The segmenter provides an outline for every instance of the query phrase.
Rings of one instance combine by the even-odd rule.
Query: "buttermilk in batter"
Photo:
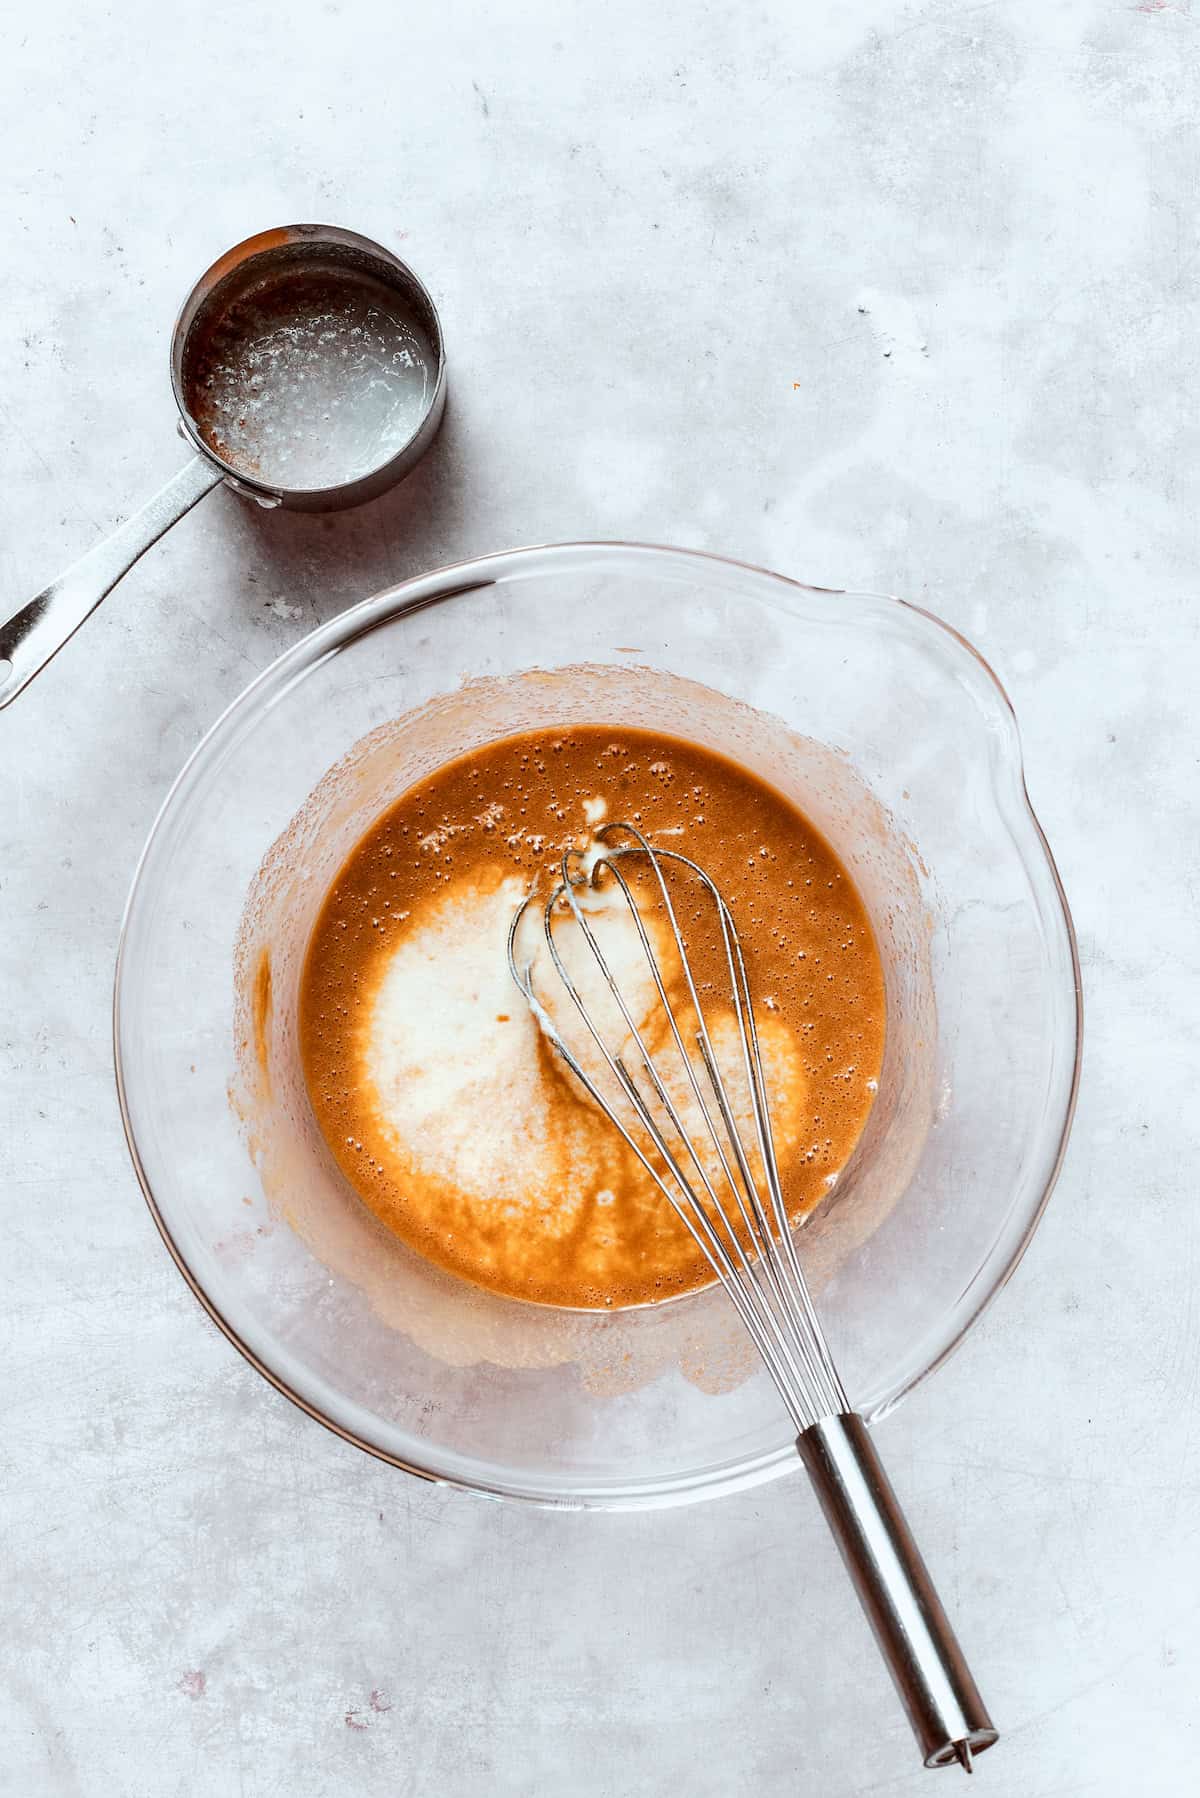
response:
[[[311,1106],[331,1152],[365,1204],[407,1244],[457,1276],[509,1297],[560,1306],[603,1308],[642,1304],[709,1283],[712,1271],[662,1193],[550,1047],[509,974],[505,947],[514,910],[532,886],[551,891],[565,847],[583,847],[601,821],[631,821],[660,847],[684,849],[720,887],[738,925],[754,999],[784,1197],[793,1220],[819,1204],[848,1160],[872,1105],[884,1048],[883,970],[858,891],[823,836],[781,794],[729,759],[693,743],[624,727],[589,725],[503,738],[443,767],[404,794],[357,844],[332,885],[314,928],[302,976],[299,1039]],[[655,1032],[654,991],[627,919],[601,918],[607,952]],[[723,1013],[719,934],[712,927],[693,946],[703,999],[715,995],[711,1031],[719,1060],[732,1044],[733,1012]],[[663,920],[646,907],[651,935],[663,946]]]

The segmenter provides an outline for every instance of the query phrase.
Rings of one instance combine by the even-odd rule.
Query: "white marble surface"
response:
[[[802,1481],[674,1515],[600,1518],[505,1509],[413,1482],[334,1440],[268,1389],[204,1319],[159,1245],[127,1161],[112,1087],[108,996],[120,911],[137,851],[172,775],[215,715],[274,654],[357,596],[438,562],[531,540],[630,535],[718,549],[821,582],[890,588],[928,604],[970,633],[1007,679],[1024,726],[1030,785],[1076,907],[1090,1016],[1082,1102],[1063,1181],[1020,1273],[957,1358],[879,1432],[1006,1738],[978,1767],[978,1790],[1020,1798],[1191,1794],[1200,1782],[1200,1233],[1196,1213],[1198,984],[1197,205],[1200,20],[1188,0],[722,6],[688,3],[241,6],[49,1],[4,15],[0,81],[5,279],[0,321],[1,591],[6,611],[134,506],[179,463],[164,362],[174,309],[195,274],[225,245],[266,224],[317,216],[382,237],[413,259],[442,305],[454,385],[443,439],[406,488],[361,514],[319,521],[257,514],[218,494],[164,539],[0,724],[0,1164],[4,1193],[0,1792],[25,1795],[360,1795],[899,1794],[928,1786]]]

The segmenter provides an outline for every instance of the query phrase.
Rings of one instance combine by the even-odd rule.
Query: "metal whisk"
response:
[[[639,1160],[692,1236],[738,1311],[796,1427],[798,1453],[807,1469],[929,1767],[958,1763],[970,1773],[973,1757],[998,1739],[862,1418],[851,1407],[809,1293],[780,1184],[759,1037],[741,945],[731,911],[710,877],[683,853],[654,846],[629,823],[599,829],[592,850],[564,854],[560,882],[543,906],[543,936],[553,968],[584,1029],[573,1043],[534,986],[534,958],[518,954],[528,898],[513,919],[508,942],[509,967],[547,1039]],[[606,955],[596,897],[618,894],[637,932],[635,968],[614,972],[613,938]],[[684,930],[678,916],[666,871],[699,884],[701,909]],[[704,1001],[692,959],[702,941],[728,979]],[[735,1026],[723,1068],[709,1020],[719,1009]],[[676,958],[672,999],[653,927],[666,924],[665,950]],[[700,922],[706,902],[714,913],[720,936],[705,938]],[[626,871],[643,877],[641,898]],[[563,955],[568,936],[576,936],[575,950]]]

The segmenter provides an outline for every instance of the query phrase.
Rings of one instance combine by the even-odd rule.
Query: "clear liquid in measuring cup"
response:
[[[383,466],[406,445],[424,418],[436,383],[436,358],[426,332],[406,310],[403,294],[357,269],[297,270],[235,299],[204,324],[184,372],[189,405],[204,440],[229,465],[263,484],[290,490],[322,489],[357,480]]]

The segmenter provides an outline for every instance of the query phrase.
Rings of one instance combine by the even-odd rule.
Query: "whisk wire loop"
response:
[[[656,1096],[676,1136],[684,1146],[736,1257],[738,1277],[746,1284],[749,1302],[755,1303],[793,1382],[814,1378],[808,1347],[788,1330],[784,1295],[771,1248],[771,1235],[712,1047],[707,1022],[671,897],[656,860],[651,861],[682,966],[698,1026],[697,1045],[725,1127],[724,1137],[715,1123],[701,1083],[682,1036],[650,939],[631,889],[618,863],[620,848],[611,856],[598,858],[594,873],[609,869],[619,888],[633,921],[681,1064],[721,1171],[732,1194],[752,1252],[747,1255],[739,1231],[721,1205],[716,1188],[660,1077],[640,1030],[634,1024],[572,885],[566,896],[609,985],[616,994]],[[632,1082],[621,1081],[644,1126],[649,1126],[645,1105]],[[797,1387],[788,1386],[789,1406],[798,1413],[803,1407],[795,1402]],[[638,848],[652,855],[644,839],[638,833]],[[730,1164],[730,1151],[741,1178],[736,1178]],[[569,860],[564,856],[564,879],[569,878]],[[689,1184],[689,1204],[695,1205],[695,1195]]]
[[[562,859],[560,881],[543,907],[543,936],[555,973],[657,1160],[652,1158],[618,1111],[617,1095],[603,1090],[585,1068],[534,991],[531,963],[519,968],[515,948],[524,905],[509,932],[509,966],[549,1040],[663,1192],[734,1303],[799,1429],[846,1408],[846,1397],[820,1330],[792,1241],[792,1228],[778,1179],[761,1056],[741,944],[729,908],[706,872],[681,852],[653,847],[636,826],[619,824],[597,833],[601,849],[585,872],[578,850],[567,850]],[[663,863],[671,864],[698,881],[716,909],[762,1178],[757,1178],[739,1128]],[[716,1166],[711,1168],[673,1097],[625,989],[613,971],[580,895],[599,886],[610,875],[633,924],[667,1033]],[[620,863],[635,856],[649,865],[696,1027],[696,1051],[690,1053],[639,903]],[[569,913],[613,1000],[628,1042],[616,1053],[561,952],[555,924]],[[622,1058],[633,1050],[649,1093]]]
[[[514,920],[509,939],[510,965],[522,990],[534,1005],[540,1022],[559,1054],[617,1129],[679,1217],[721,1281],[781,1393],[797,1427],[804,1428],[806,1413],[794,1396],[794,1370],[784,1337],[767,1308],[757,1303],[738,1277],[743,1270],[732,1258],[722,1238],[671,1149],[645,1099],[619,1057],[614,1056],[593,1021],[560,954],[552,930],[553,905],[561,895],[561,888],[546,909],[543,922],[549,952],[563,986],[575,1005],[603,1059],[626,1097],[670,1176],[669,1182],[629,1131],[626,1124],[569,1047],[534,995],[528,970],[523,978],[515,966],[514,944],[521,913]],[[667,1113],[672,1108],[651,1061],[648,1072]],[[719,1217],[719,1208],[702,1166],[696,1165]],[[622,1014],[636,1036],[636,1027],[621,1001]],[[603,967],[603,955],[592,936],[592,949]],[[688,1139],[676,1121],[677,1134],[687,1143]],[[735,1236],[734,1251],[745,1262]]]

